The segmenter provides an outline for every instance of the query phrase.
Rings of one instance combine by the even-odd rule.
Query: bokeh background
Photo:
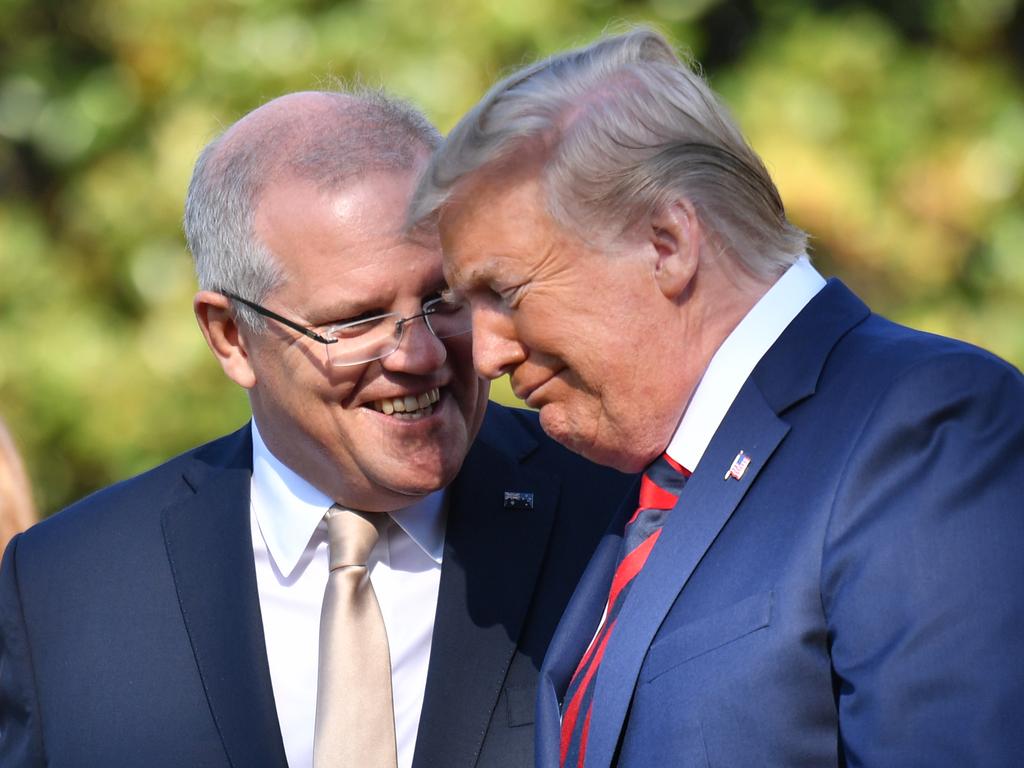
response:
[[[202,342],[190,309],[195,280],[180,229],[182,203],[193,160],[204,143],[234,119],[272,96],[325,84],[333,76],[381,85],[420,104],[444,131],[479,98],[494,79],[537,56],[589,41],[611,25],[639,21],[656,24],[697,58],[774,174],[792,219],[812,233],[813,256],[823,273],[839,275],[878,310],[905,323],[980,343],[1021,367],[1024,362],[1024,9],[1018,0],[806,0],[347,0],[0,0],[0,409],[26,457],[42,514],[243,423],[248,402],[223,376]]]

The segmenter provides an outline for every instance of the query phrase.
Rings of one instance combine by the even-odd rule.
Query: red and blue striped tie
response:
[[[560,767],[583,768],[585,759],[596,677],[608,641],[631,584],[642,569],[659,536],[666,517],[674,505],[690,473],[666,454],[662,455],[647,468],[641,481],[638,508],[626,525],[618,563],[613,578],[603,620],[574,674],[565,696],[561,728]]]

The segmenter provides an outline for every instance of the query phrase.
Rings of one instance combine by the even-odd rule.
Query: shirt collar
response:
[[[286,579],[293,572],[327,511],[334,501],[280,461],[267,447],[253,418],[252,425],[253,455],[253,471],[251,487],[251,502],[259,528],[271,557],[279,570]],[[441,490],[427,495],[410,506],[390,513],[400,529],[407,535],[436,563],[441,563],[444,543],[445,491]]]
[[[805,254],[793,264],[760,299],[727,337],[712,358],[696,389],[666,450],[670,457],[691,471],[695,469],[740,390],[754,368],[792,321],[825,284],[825,280],[812,266]]]

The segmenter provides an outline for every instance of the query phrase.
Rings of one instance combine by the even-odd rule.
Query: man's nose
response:
[[[519,341],[513,319],[499,308],[481,304],[471,305],[473,330],[473,359],[476,370],[483,377],[494,379],[511,372],[527,358],[525,346]]]
[[[382,359],[383,366],[389,370],[411,373],[428,373],[436,370],[443,365],[447,357],[447,350],[443,342],[429,328],[424,317],[419,316],[414,319],[408,319],[403,324],[398,349]]]

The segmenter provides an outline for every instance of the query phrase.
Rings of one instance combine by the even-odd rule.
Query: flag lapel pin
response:
[[[725,474],[723,479],[727,480],[731,478],[740,480],[745,472],[751,461],[751,457],[742,450],[737,454],[728,470]]]
[[[531,492],[509,491],[504,491],[503,505],[505,509],[532,510],[534,507],[534,494]]]

